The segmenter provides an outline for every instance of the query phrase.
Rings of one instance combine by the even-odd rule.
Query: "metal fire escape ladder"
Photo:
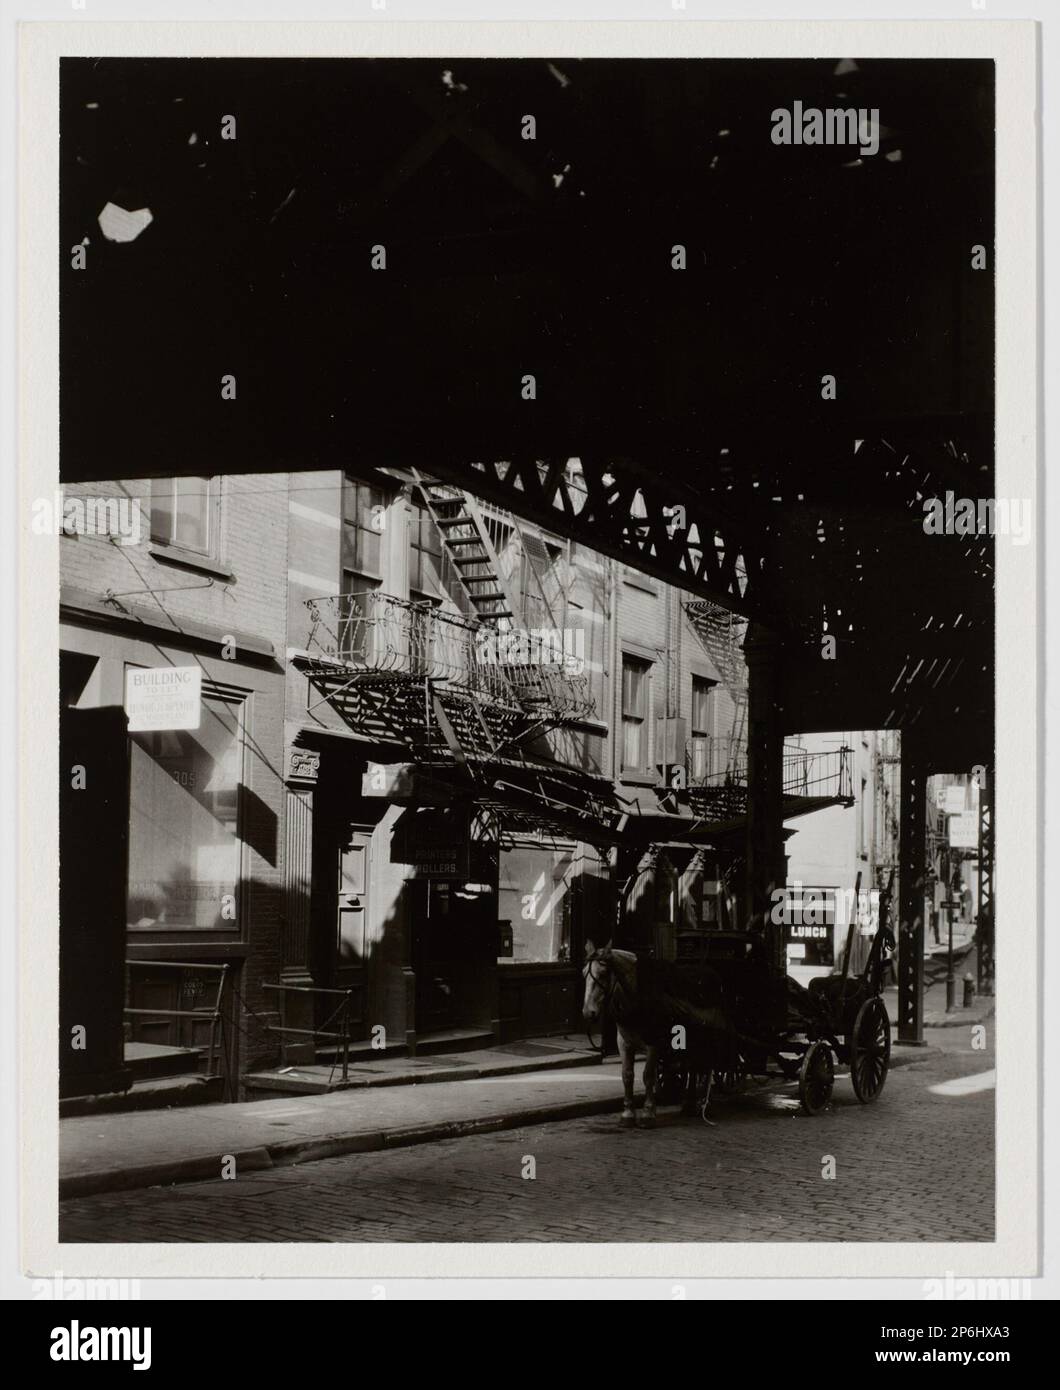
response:
[[[528,644],[523,602],[505,575],[490,523],[473,495],[412,469],[413,476],[477,620],[501,636],[514,633],[516,621],[523,625],[522,642]],[[526,659],[506,659],[498,652],[496,657],[531,722],[512,742],[524,743],[570,716],[589,712],[588,684],[569,674],[562,659],[556,670],[538,660],[540,654],[526,651]],[[509,534],[516,534],[552,629],[562,646],[562,634],[557,628],[541,575],[534,560],[534,538],[522,530],[514,516],[502,525]]]
[[[431,517],[437,528],[477,620],[501,631],[510,630],[517,608],[503,579],[499,557],[490,535],[486,520],[474,499],[457,487],[430,479],[413,468],[412,473]]]
[[[748,697],[745,669],[738,638],[738,624],[744,621],[738,616],[704,599],[685,603],[685,610],[693,629],[718,671],[734,705],[734,719],[730,735],[726,772],[735,780],[740,771],[740,750],[745,746]]]

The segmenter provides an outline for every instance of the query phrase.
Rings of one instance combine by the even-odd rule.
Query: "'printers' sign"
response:
[[[129,732],[192,729],[199,728],[201,711],[201,667],[193,666],[126,670],[126,708]]]

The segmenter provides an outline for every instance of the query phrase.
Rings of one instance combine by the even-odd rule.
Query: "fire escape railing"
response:
[[[477,639],[481,626],[458,615],[442,612],[429,603],[401,599],[383,592],[371,590],[306,600],[312,622],[306,650],[357,669],[438,682],[501,705],[517,707],[515,692],[498,664],[483,656]]]
[[[783,751],[782,770],[782,788],[784,797],[817,798],[853,802],[853,780],[850,748],[845,746],[825,751],[808,750],[793,744],[786,744]],[[694,791],[719,793],[734,788],[747,789],[747,763],[745,750],[737,758],[727,757],[724,768],[717,768],[721,752],[727,752],[727,741],[705,737],[692,739],[687,746],[685,759],[686,785]]]
[[[545,725],[590,714],[593,708],[587,679],[576,672],[568,653],[546,637],[498,631],[495,627],[444,611],[427,602],[401,599],[377,589],[306,600],[312,623],[306,649],[309,653],[366,673],[432,681],[500,707],[523,711]]]

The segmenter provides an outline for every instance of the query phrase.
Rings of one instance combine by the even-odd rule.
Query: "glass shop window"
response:
[[[241,858],[240,794],[243,777],[243,702],[204,695],[199,730],[131,733],[129,870],[126,917],[130,931],[239,930]]]
[[[498,918],[510,922],[512,933],[512,954],[499,960],[502,964],[563,962],[571,959],[570,883],[572,875],[573,849],[542,848],[510,849],[500,854]]]

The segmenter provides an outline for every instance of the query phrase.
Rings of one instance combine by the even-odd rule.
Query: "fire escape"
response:
[[[747,623],[745,619],[707,600],[685,602],[685,612],[693,629],[722,679],[722,683],[732,702],[734,712],[727,745],[723,782],[734,784],[746,781],[746,728],[748,697],[747,677],[742,645]]]
[[[544,544],[524,532],[513,519],[486,513],[468,493],[415,473],[416,483],[460,583],[463,613],[373,590],[307,600],[312,630],[299,664],[320,696],[309,711],[326,702],[359,738],[390,747],[452,796],[471,796],[481,808],[494,811],[502,828],[539,828],[601,842],[610,841],[620,813],[607,780],[551,758],[545,735],[560,728],[576,728],[594,713],[587,679],[576,671],[547,599],[540,564]],[[508,580],[501,552],[517,545],[526,559],[526,572],[537,589],[545,622],[531,630],[521,624],[526,615],[518,589]]]
[[[707,600],[685,603],[688,620],[718,672],[734,707],[728,738],[723,741],[724,767],[698,768],[689,760],[687,790],[689,805],[698,818],[713,825],[739,824],[746,815],[748,803],[747,755],[747,725],[748,685],[742,646],[747,620]],[[833,805],[854,805],[851,750],[845,746],[825,751],[812,751],[788,742],[783,749],[782,784],[785,820]]]

